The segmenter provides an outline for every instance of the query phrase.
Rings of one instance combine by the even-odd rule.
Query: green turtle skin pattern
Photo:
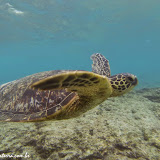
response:
[[[96,73],[100,75],[104,75],[105,76],[110,77],[111,73],[110,69],[109,62],[103,55],[99,53],[96,53],[91,56],[91,60],[93,61],[92,68],[92,72]]]
[[[0,121],[26,122],[29,121],[38,121],[52,119],[66,119],[76,117],[100,104],[108,98],[111,97],[120,96],[128,92],[134,88],[138,84],[138,80],[136,76],[129,73],[123,73],[111,76],[109,62],[104,56],[99,53],[97,53],[90,56],[93,61],[92,72],[87,71],[75,70],[57,70],[49,71],[38,73],[4,84],[0,86]]]
[[[10,121],[10,118],[13,117],[11,121],[19,121],[25,117],[26,116],[30,117],[29,116],[34,113],[39,113],[37,112],[42,113],[48,108],[54,108],[56,110],[51,112],[56,112],[56,111],[59,106],[57,106],[66,96],[70,96],[70,100],[74,95],[76,93],[72,93],[72,95],[68,95],[71,93],[64,90],[65,89],[58,91],[52,91],[46,90],[48,91],[43,91],[33,90],[29,88],[30,85],[35,82],[48,77],[56,74],[65,72],[65,70],[55,70],[53,71],[48,71],[34,74],[11,82],[9,82],[0,86],[0,121]],[[69,101],[65,101],[66,104]],[[42,114],[39,116],[41,117],[43,115]],[[37,116],[39,115],[34,115]],[[39,117],[34,117],[37,118]]]

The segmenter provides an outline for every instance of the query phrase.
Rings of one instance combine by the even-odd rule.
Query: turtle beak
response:
[[[136,76],[135,77],[135,78],[133,82],[132,81],[132,85],[136,86],[137,84],[138,86],[138,80]]]

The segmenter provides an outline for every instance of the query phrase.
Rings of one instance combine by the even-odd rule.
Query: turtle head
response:
[[[109,77],[110,82],[113,90],[111,96],[112,97],[119,96],[124,94],[128,92],[134,88],[138,83],[138,80],[136,76],[132,74],[128,73],[123,73],[115,75]]]

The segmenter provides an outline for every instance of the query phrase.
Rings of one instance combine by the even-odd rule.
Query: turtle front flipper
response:
[[[109,61],[101,54],[99,53],[95,53],[97,54],[93,54],[91,57],[91,58],[93,61],[92,68],[92,72],[102,75],[109,77],[111,74],[110,70]]]
[[[82,71],[68,71],[66,72],[57,74],[41,80],[34,83],[31,86],[32,89],[47,90],[55,90],[60,91],[64,88],[67,92],[71,92],[71,93],[75,92],[78,99],[78,104],[69,105],[65,106],[63,110],[57,117],[57,119],[62,119],[67,118],[76,117],[89,110],[100,104],[110,96],[112,92],[112,88],[110,83],[107,77],[96,74],[92,72]]]
[[[31,87],[31,88],[35,89],[44,90],[56,90],[67,89],[67,91],[72,92],[76,92],[78,95],[80,99],[80,103],[78,107],[85,108],[82,112],[84,112],[96,106],[101,103],[105,100],[111,95],[112,91],[112,89],[109,81],[107,77],[96,74],[92,72],[84,71],[71,71],[69,72],[61,73],[41,80],[32,84]]]

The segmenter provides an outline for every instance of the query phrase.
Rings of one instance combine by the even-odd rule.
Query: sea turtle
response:
[[[87,71],[75,70],[56,70],[43,72],[35,74],[4,84],[0,86],[0,121],[13,121],[18,122],[33,121],[37,121],[53,119],[66,119],[76,117],[98,105],[110,97],[119,96],[129,91],[138,84],[137,78],[132,74],[127,73],[123,73],[111,76],[110,73],[110,68],[108,60],[104,56],[99,53],[97,53],[90,56],[93,61],[92,68],[92,72]]]

